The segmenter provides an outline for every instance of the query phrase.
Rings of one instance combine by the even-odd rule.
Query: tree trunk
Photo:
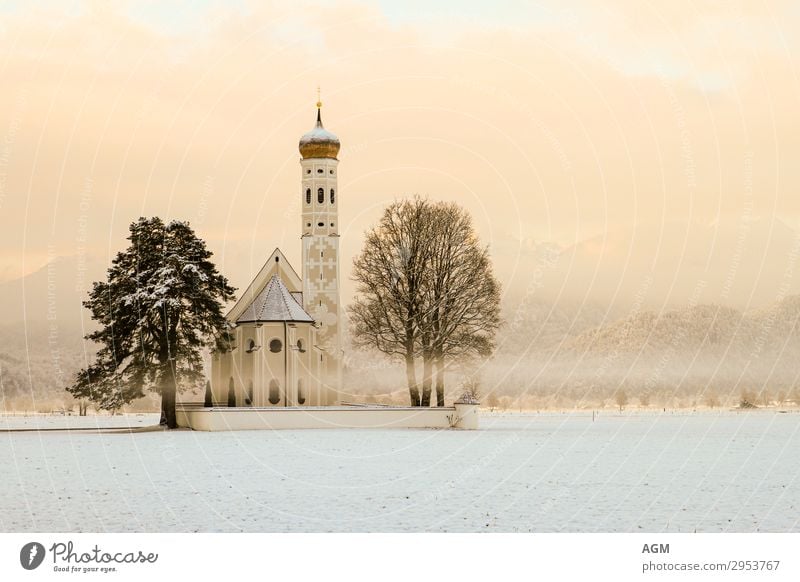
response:
[[[162,388],[161,411],[162,418],[161,423],[171,429],[177,428],[176,407],[176,384],[174,378],[169,378],[164,384]]]
[[[430,353],[423,354],[423,373],[421,406],[426,407],[430,407],[432,387],[433,371],[433,361]]]
[[[437,355],[434,365],[435,365],[435,385],[437,401],[437,407],[444,407],[444,359],[442,355]]]
[[[160,417],[159,426],[167,426],[166,405],[164,397],[165,389],[162,388],[162,394],[160,406],[161,410],[160,413]]]
[[[405,358],[406,362],[406,371],[408,386],[410,397],[411,406],[419,406],[420,402],[420,396],[416,380],[416,376],[414,364],[414,359],[413,355],[406,354]]]

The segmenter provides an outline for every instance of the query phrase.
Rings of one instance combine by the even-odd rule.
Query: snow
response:
[[[530,531],[701,532],[800,531],[800,463],[800,413],[748,412],[620,414],[604,411],[593,422],[591,412],[566,414],[482,414],[480,430],[352,430],[252,431],[231,433],[171,432],[16,432],[0,434],[0,461],[5,471],[0,487],[0,526],[3,531]],[[122,417],[1,417],[0,428],[76,426],[137,426],[155,423],[156,415]]]
[[[208,280],[208,276],[203,271],[198,268],[198,266],[192,263],[187,263],[189,264],[184,265],[181,272],[185,273],[189,272],[193,275],[197,277],[204,282]]]
[[[159,419],[158,415],[141,413],[135,414],[101,415],[89,415],[85,416],[37,414],[18,414],[0,415],[0,430],[27,430],[44,429],[48,430],[61,429],[68,429],[139,428],[149,426],[157,423]]]
[[[330,131],[319,125],[318,125],[303,135],[300,140],[301,145],[309,143],[330,142],[340,143],[338,137]]]

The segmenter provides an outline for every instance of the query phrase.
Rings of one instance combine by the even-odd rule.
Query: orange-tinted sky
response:
[[[587,1],[564,7],[563,1],[469,3],[445,1],[432,10],[426,2],[0,2],[0,282],[31,273],[53,256],[85,254],[103,264],[123,245],[128,223],[143,214],[189,219],[213,250],[222,269],[240,289],[277,245],[296,263],[299,257],[299,172],[297,138],[313,125],[317,84],[322,85],[325,125],[341,137],[340,206],[345,267],[359,248],[361,234],[392,199],[416,193],[462,202],[472,213],[505,281],[525,287],[532,247],[544,242],[579,248],[584,258],[598,252],[624,265],[634,253],[667,257],[659,269],[678,269],[694,260],[708,266],[721,243],[731,246],[720,272],[741,268],[735,245],[750,248],[753,223],[770,238],[775,229],[795,233],[800,222],[800,87],[798,55],[800,8],[796,2],[691,2]],[[776,255],[753,251],[778,274],[794,266],[791,233]],[[647,232],[647,246],[638,245],[628,232]],[[684,232],[699,226],[705,234],[701,243]],[[759,277],[755,260],[739,278]]]

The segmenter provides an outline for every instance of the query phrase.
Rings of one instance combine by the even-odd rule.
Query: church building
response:
[[[232,351],[212,353],[211,383],[213,406],[259,407],[331,406],[337,403],[341,389],[342,366],[338,204],[339,194],[337,187],[339,139],[322,125],[321,103],[317,102],[317,121],[313,129],[302,136],[299,143],[301,175],[300,201],[302,209],[301,222],[302,275],[298,275],[280,249],[276,249],[227,315],[234,346]]]

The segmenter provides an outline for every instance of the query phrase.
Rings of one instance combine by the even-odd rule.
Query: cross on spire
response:
[[[316,105],[318,110],[317,117],[317,125],[318,127],[322,127],[321,116],[321,109],[322,105],[321,98],[321,92],[320,87],[318,84],[317,91],[317,95],[318,97]]]

